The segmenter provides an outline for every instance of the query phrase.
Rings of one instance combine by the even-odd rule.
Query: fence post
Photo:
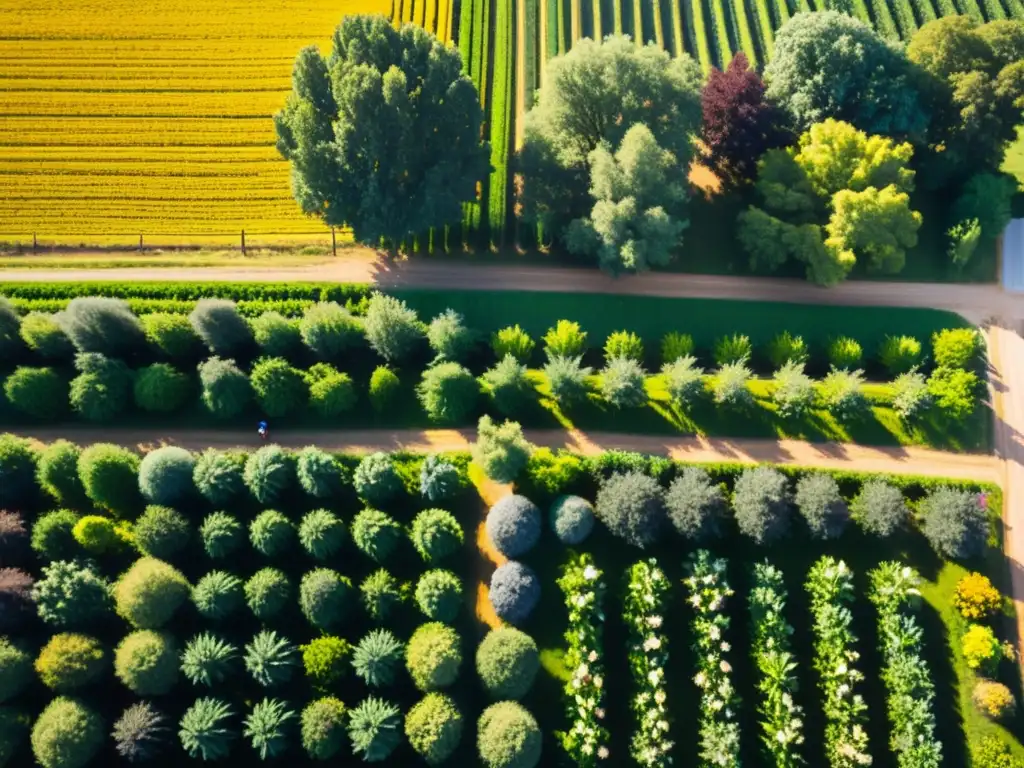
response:
[[[143,251],[144,247],[143,242],[143,236],[140,232],[139,239],[139,252]]]
[[[334,256],[338,255],[337,254],[336,243],[336,236],[335,227],[332,226],[332,251]]]
[[[33,232],[33,252],[37,251],[38,247],[37,238],[37,234]]]
[[[246,255],[246,250],[245,235],[244,228],[241,232],[241,249],[243,256]]]

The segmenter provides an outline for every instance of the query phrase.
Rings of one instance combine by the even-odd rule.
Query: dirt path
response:
[[[553,448],[564,448],[591,455],[612,449],[629,450],[667,456],[684,461],[707,462],[777,463],[813,467],[943,476],[999,482],[1002,463],[994,456],[957,454],[912,447],[892,447],[880,448],[838,443],[810,443],[802,441],[650,436],[609,433],[550,430],[526,430],[526,436],[535,445]],[[359,453],[402,450],[415,452],[467,450],[475,434],[473,429],[457,430],[397,430],[273,431],[272,441],[290,449],[315,444],[327,450]],[[85,445],[97,442],[112,442],[143,451],[164,445],[177,445],[194,450],[259,446],[260,442],[254,431],[199,429],[105,429],[73,426],[17,429],[16,433],[47,442],[61,438]]]
[[[469,290],[512,290],[607,293],[688,298],[711,298],[868,306],[900,306],[945,309],[959,313],[975,323],[994,317],[1024,320],[1024,296],[1007,294],[997,285],[940,284],[849,281],[827,290],[801,280],[666,273],[651,273],[614,279],[592,269],[537,266],[494,265],[489,266],[448,261],[392,261],[382,257],[372,260],[339,258],[314,266],[270,267],[241,266],[229,267],[74,269],[0,269],[0,281],[79,282],[93,280],[139,281],[202,281],[271,282],[308,281],[371,283],[384,288],[447,288]]]

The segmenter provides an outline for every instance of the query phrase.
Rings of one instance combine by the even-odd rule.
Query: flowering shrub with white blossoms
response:
[[[797,666],[791,649],[790,636],[793,631],[784,614],[787,598],[782,572],[765,561],[754,566],[754,584],[748,600],[752,623],[752,654],[758,673],[758,689],[761,695],[759,710],[763,745],[771,764],[779,768],[791,768],[805,764],[798,748],[804,741],[803,710],[792,699],[799,686],[795,672]]]
[[[636,728],[631,743],[631,756],[640,766],[664,766],[672,764],[671,750],[674,744],[669,738],[669,721],[666,702],[665,667],[668,658],[667,641],[661,629],[670,585],[668,578],[652,558],[635,564],[629,569],[624,605],[624,619],[629,631],[629,662],[635,693],[632,699],[632,706],[636,719]]]
[[[702,765],[736,768],[740,765],[740,730],[737,721],[738,698],[731,680],[732,667],[724,656],[732,649],[724,637],[729,625],[729,619],[724,610],[727,599],[734,594],[726,579],[727,562],[723,559],[713,558],[707,550],[699,550],[692,555],[687,564],[688,577],[683,580],[688,592],[688,600],[694,611],[694,648],[698,671],[693,680],[701,691],[700,738],[700,756]]]
[[[898,768],[938,768],[942,763],[942,743],[935,737],[934,685],[927,665],[922,657],[922,629],[915,614],[920,603],[919,576],[916,571],[897,562],[883,562],[870,574],[872,586],[869,598],[878,611],[880,645],[884,662],[882,677],[887,689],[887,706],[891,729],[890,745],[896,756]]]
[[[609,757],[609,733],[602,723],[605,717],[603,702],[604,689],[603,634],[605,615],[603,609],[605,585],[602,579],[603,573],[595,567],[591,556],[586,553],[572,557],[557,582],[563,594],[569,615],[567,629],[564,636],[567,644],[565,663],[572,675],[566,686],[568,718],[573,724],[569,730],[558,735],[564,748],[579,767],[594,766]]]
[[[846,604],[854,599],[852,573],[844,562],[825,555],[811,568],[806,585],[809,596],[815,636],[815,667],[819,675],[826,721],[825,744],[827,758],[832,768],[851,768],[870,765],[873,761],[868,751],[868,737],[864,727],[867,708],[862,696],[856,693],[857,684],[863,680],[863,674],[855,668],[860,654],[854,650],[857,640],[851,629],[852,615]]]

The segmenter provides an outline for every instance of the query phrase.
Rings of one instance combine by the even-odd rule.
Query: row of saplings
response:
[[[552,504],[548,523],[560,542],[570,546],[582,543],[591,533],[597,519],[615,536],[639,548],[649,548],[661,540],[667,527],[694,543],[705,545],[728,534],[732,521],[740,533],[760,545],[777,544],[791,533],[797,516],[805,532],[815,539],[832,539],[841,535],[852,520],[866,534],[887,538],[908,526],[913,518],[938,555],[949,558],[964,558],[979,555],[986,549],[991,525],[985,496],[947,487],[936,487],[912,509],[900,489],[881,480],[867,480],[850,504],[843,497],[833,475],[810,472],[797,479],[793,491],[786,476],[767,465],[744,470],[737,479],[731,497],[723,485],[713,483],[706,469],[686,466],[666,490],[651,476],[637,471],[613,474],[601,484],[594,506],[580,496],[561,496]],[[494,571],[490,584],[490,601],[499,618],[517,625],[528,618],[540,600],[541,582],[531,567],[517,560],[539,543],[543,527],[540,509],[523,495],[506,495],[490,509],[485,524],[491,544],[509,560]]]
[[[436,422],[463,422],[477,410],[483,388],[498,412],[511,417],[522,413],[537,396],[527,368],[537,344],[519,325],[496,332],[491,345],[499,362],[478,379],[463,365],[480,339],[457,312],[448,309],[425,327],[402,301],[375,293],[362,320],[332,302],[313,305],[298,323],[272,311],[248,322],[231,302],[217,299],[201,300],[191,315],[151,314],[138,319],[121,299],[75,298],[58,317],[32,313],[23,320],[0,302],[0,324],[6,323],[10,347],[21,340],[45,357],[63,358],[73,354],[78,375],[69,382],[52,367],[18,367],[4,382],[5,397],[15,409],[37,419],[58,419],[68,406],[83,418],[103,422],[126,412],[132,403],[144,412],[170,413],[184,406],[197,388],[192,376],[163,361],[134,370],[125,363],[148,342],[172,359],[194,359],[201,340],[214,356],[198,364],[198,380],[202,404],[215,418],[233,418],[254,402],[270,417],[286,417],[307,407],[322,417],[336,417],[354,408],[359,396],[350,376],[333,365],[346,358],[364,338],[391,365],[408,360],[425,337],[435,357],[418,384],[418,396],[427,415]],[[909,336],[888,337],[879,348],[879,361],[894,377],[893,403],[902,417],[912,419],[934,404],[956,419],[973,412],[978,385],[974,367],[980,347],[977,333],[971,329],[945,330],[933,338],[935,371],[927,378],[917,369],[925,363],[921,342]],[[819,386],[805,372],[811,352],[802,338],[783,332],[765,350],[773,368],[775,402],[784,417],[800,417],[818,401],[842,420],[853,420],[866,414],[862,346],[852,338],[833,339],[826,353],[831,370]],[[718,406],[742,408],[752,406],[750,361],[755,351],[748,337],[736,335],[719,339],[712,353],[717,370],[708,375],[695,358],[692,336],[669,333],[662,343],[663,378],[672,402],[683,409],[709,395]],[[592,390],[593,369],[583,364],[588,335],[576,323],[562,319],[543,338],[547,362],[543,369],[551,396],[565,409],[586,399]],[[647,402],[644,344],[636,334],[624,331],[612,333],[603,347],[606,364],[597,380],[601,396],[615,408],[638,407]],[[368,395],[376,411],[387,411],[399,389],[398,375],[389,366],[379,366],[370,378]],[[303,344],[319,361],[302,371],[287,359]],[[262,355],[247,375],[235,360],[255,349]]]

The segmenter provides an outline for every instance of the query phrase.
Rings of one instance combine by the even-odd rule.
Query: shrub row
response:
[[[350,299],[358,300],[369,293],[369,285],[355,284],[285,282],[280,283],[258,282],[187,282],[85,281],[81,282],[58,282],[38,283],[14,282],[0,283],[0,296],[26,300],[41,299],[69,300],[74,298],[95,296],[128,299],[132,298],[194,301],[204,298],[219,298],[246,301],[268,301],[299,300],[344,302]]]

